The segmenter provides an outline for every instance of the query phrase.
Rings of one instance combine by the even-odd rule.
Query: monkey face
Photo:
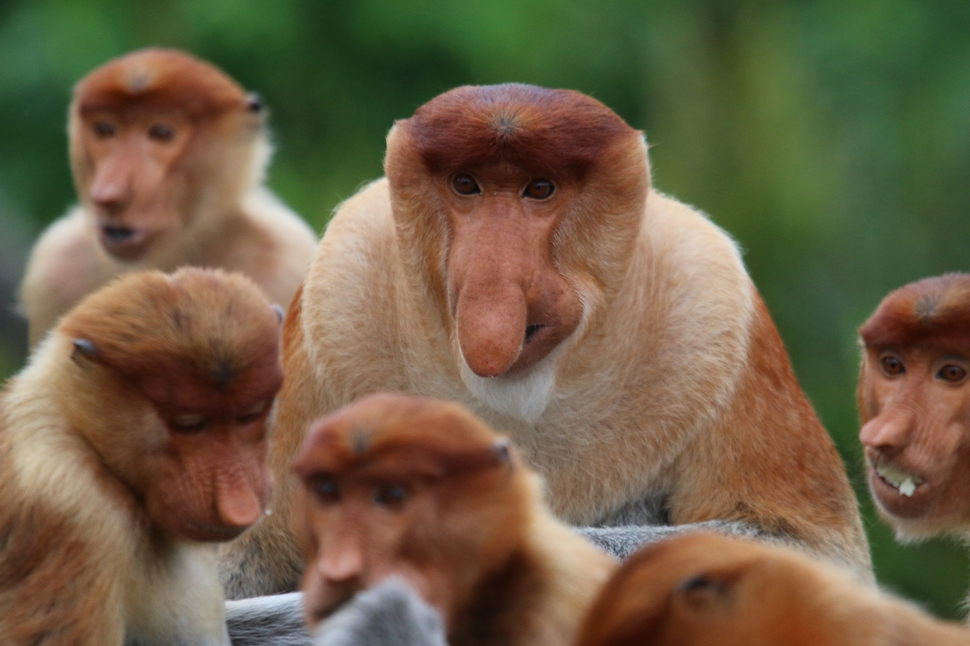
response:
[[[305,490],[308,528],[313,544],[308,555],[309,564],[303,580],[307,613],[313,623],[319,622],[360,591],[370,587],[393,575],[401,577],[429,602],[445,611],[450,586],[418,546],[420,527],[434,522],[433,514],[434,504],[427,484],[417,480],[397,479],[343,478],[319,472],[307,481]]]
[[[450,236],[447,264],[447,296],[460,356],[471,371],[481,378],[515,374],[534,366],[575,331],[582,318],[584,309],[578,293],[552,258],[552,240],[561,218],[567,189],[546,178],[532,176],[526,170],[511,167],[485,168],[470,173],[462,172],[440,181],[439,190],[448,212]]]
[[[398,122],[388,138],[386,169],[398,232],[428,263],[430,278],[452,338],[456,359],[478,379],[511,376],[530,370],[577,333],[596,300],[590,293],[608,288],[603,269],[631,253],[648,186],[641,136],[606,106],[576,92],[511,84],[481,87],[465,86],[448,92],[420,107],[412,118]],[[629,173],[606,170],[625,166],[636,156]],[[583,243],[562,244],[567,235]]]
[[[183,171],[177,170],[177,165],[193,138],[193,125],[182,115],[173,111],[129,109],[123,112],[97,110],[80,116],[78,137],[84,153],[84,171],[79,179],[78,193],[94,217],[98,238],[105,251],[121,260],[136,260],[142,256],[156,237],[183,224],[190,187]]]
[[[147,522],[157,530],[196,542],[230,540],[259,519],[269,495],[269,476],[265,465],[267,419],[283,378],[279,355],[280,318],[253,282],[238,274],[187,267],[169,276],[160,272],[132,273],[86,298],[58,327],[65,353],[70,355],[75,395],[66,401],[70,418],[104,462],[107,471],[124,483],[147,513]]]
[[[457,404],[381,392],[364,398],[314,423],[294,467],[302,482],[300,497],[304,549],[309,563],[301,586],[306,592],[307,617],[311,623],[319,622],[350,597],[394,574],[404,579],[451,624],[483,574],[505,559],[524,533],[528,486],[506,441]]]
[[[237,178],[249,153],[241,150],[262,127],[261,104],[214,66],[174,50],[146,49],[110,61],[87,75],[75,88],[69,123],[72,170],[79,197],[92,219],[102,249],[119,260],[132,261],[143,258],[152,249],[162,247],[161,239],[177,239],[178,232],[189,224],[200,201],[209,194],[217,203],[225,197],[212,194],[234,189],[225,183]]]
[[[867,347],[859,390],[860,408],[864,424],[859,437],[863,444],[870,489],[882,515],[899,530],[901,537],[914,537],[939,531],[941,527],[953,528],[970,524],[970,501],[966,494],[970,489],[970,382],[970,360],[959,354],[919,348]]]
[[[230,419],[213,419],[194,413],[177,416],[166,424],[169,438],[165,451],[145,458],[156,475],[145,483],[145,506],[153,523],[165,531],[193,541],[206,542],[230,540],[258,521],[262,514],[270,494],[270,479],[265,464],[267,446],[265,424],[270,401],[264,400]]]

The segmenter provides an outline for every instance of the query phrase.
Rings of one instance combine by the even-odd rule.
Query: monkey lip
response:
[[[924,493],[928,484],[924,478],[898,466],[886,462],[869,459],[870,478],[874,492],[880,501],[893,507],[892,511],[901,504],[905,504],[916,495]]]
[[[189,522],[185,525],[183,533],[190,539],[202,542],[222,542],[234,539],[247,529],[247,527],[216,525],[204,523],[193,522]]]
[[[148,231],[143,229],[137,229],[114,224],[105,223],[98,226],[100,242],[108,252],[121,257],[129,258],[137,255],[145,245],[149,236]]]

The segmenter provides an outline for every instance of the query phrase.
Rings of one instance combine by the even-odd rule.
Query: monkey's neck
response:
[[[484,578],[477,586],[466,609],[458,614],[459,618],[450,632],[448,642],[452,646],[484,646],[524,644],[523,638],[532,633],[531,627],[536,620],[537,611],[543,600],[547,596],[548,578],[542,575],[541,566],[537,559],[524,548],[515,553],[499,568]]]

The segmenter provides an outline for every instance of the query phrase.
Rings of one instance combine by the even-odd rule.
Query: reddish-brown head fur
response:
[[[911,610],[896,612],[903,604],[884,605],[874,592],[800,554],[719,535],[689,534],[646,547],[626,561],[606,585],[587,616],[576,646],[837,646],[887,646],[891,644],[934,643],[907,640],[893,622],[905,623]]]
[[[639,228],[649,182],[642,137],[602,103],[576,92],[512,84],[495,86],[455,88],[424,105],[409,120],[399,121],[389,137],[386,164],[395,218],[403,244],[413,248],[407,256],[422,259],[418,269],[437,298],[463,361],[479,377],[493,377],[524,371],[542,360],[578,328],[587,307],[620,280],[616,271],[627,263]]]
[[[401,575],[452,623],[485,575],[508,562],[515,547],[522,544],[528,499],[525,471],[503,440],[458,404],[385,393],[369,396],[314,423],[294,466],[304,485],[300,498],[305,522],[303,541],[310,565],[303,578],[308,619],[315,624],[358,591],[371,586],[390,575]]]
[[[967,533],[970,525],[970,379],[970,275],[950,274],[915,282],[890,293],[859,331],[865,348],[858,395],[862,428],[859,435],[864,447],[871,491],[884,518],[894,525],[902,539],[944,532]]]
[[[110,472],[117,475],[144,503],[152,523],[165,530],[194,540],[223,540],[234,536],[258,519],[270,491],[264,462],[266,449],[266,417],[283,380],[279,354],[280,325],[278,316],[257,287],[244,276],[187,267],[170,276],[157,272],[128,275],[88,297],[59,324],[57,334],[72,341],[63,351],[72,352],[71,381],[78,394],[65,403],[69,419],[96,450]]]
[[[185,224],[191,217],[193,207],[206,189],[200,179],[205,176],[214,191],[221,183],[212,179],[239,173],[239,159],[228,158],[224,148],[234,148],[240,144],[249,146],[262,125],[259,102],[218,69],[183,52],[147,48],[116,59],[91,72],[76,85],[70,113],[71,157],[77,190],[81,200],[94,215],[103,248],[120,259],[133,260],[143,256],[156,236]],[[236,133],[237,142],[229,144],[229,133]],[[228,140],[221,147],[213,144],[220,138]]]

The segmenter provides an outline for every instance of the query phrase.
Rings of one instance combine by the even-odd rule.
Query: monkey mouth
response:
[[[109,253],[124,258],[131,258],[138,255],[148,238],[147,230],[133,228],[115,224],[100,224],[98,228],[100,242]]]
[[[870,462],[873,471],[880,481],[887,484],[892,487],[901,495],[908,498],[912,497],[918,488],[924,484],[924,479],[903,469],[887,463],[876,463]]]
[[[231,540],[235,538],[245,531],[246,527],[215,525],[206,523],[190,522],[185,526],[186,531],[184,532],[188,538],[201,542],[223,542]]]
[[[536,336],[541,330],[547,326],[539,323],[535,323],[527,326],[525,330],[525,334],[523,342],[527,344],[534,340]]]

